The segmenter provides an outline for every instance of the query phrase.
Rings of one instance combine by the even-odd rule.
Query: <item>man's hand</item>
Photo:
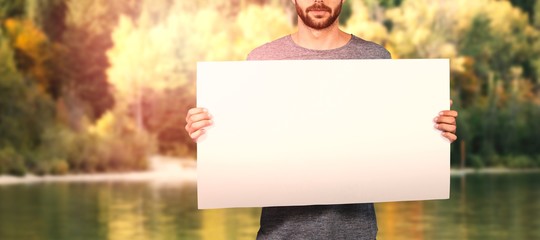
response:
[[[442,135],[447,138],[450,142],[454,142],[457,138],[457,136],[455,135],[457,127],[456,126],[456,117],[458,116],[458,112],[453,110],[444,110],[439,113],[439,116],[435,117],[434,120],[435,124],[435,128],[442,131]],[[452,105],[452,100],[450,100],[450,104]]]
[[[193,108],[188,111],[186,118],[186,124],[185,128],[188,134],[189,134],[193,141],[197,142],[198,139],[205,134],[207,128],[213,124],[212,117],[208,112],[208,110],[204,108]]]

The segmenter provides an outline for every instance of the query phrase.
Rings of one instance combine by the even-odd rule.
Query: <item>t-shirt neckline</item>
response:
[[[311,49],[303,47],[294,42],[294,41],[292,38],[292,34],[288,34],[290,35],[287,35],[287,40],[291,45],[295,47],[306,51],[319,52],[337,51],[342,49],[345,48],[350,45],[355,37],[355,35],[351,34],[350,33],[351,37],[349,40],[346,44],[342,46],[337,48],[321,50],[315,49]]]

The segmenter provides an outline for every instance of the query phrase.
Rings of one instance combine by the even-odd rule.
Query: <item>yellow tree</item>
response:
[[[351,1],[352,15],[347,22],[345,26],[345,31],[349,32],[367,40],[375,42],[381,44],[385,44],[388,37],[388,34],[387,30],[380,20],[381,19],[372,19],[370,12],[364,1]]]
[[[204,61],[243,60],[252,48],[289,32],[292,27],[283,9],[271,5],[257,6],[248,5],[235,15],[231,15],[231,11],[223,9],[226,3],[215,2],[204,6],[196,2],[174,1],[169,4],[155,4],[155,1],[142,1],[140,16],[133,21],[128,17],[121,17],[119,24],[113,34],[114,47],[107,53],[112,66],[107,70],[109,79],[116,89],[117,112],[134,116],[134,121],[140,130],[149,132],[159,139],[160,151],[181,154],[194,150],[194,146],[182,128],[185,123],[184,116],[187,109],[195,105],[196,62]],[[266,26],[271,25],[277,26],[269,30]]]
[[[416,1],[404,1],[400,8],[395,8],[387,10],[387,17],[392,23],[392,31],[389,37],[389,44],[397,51],[399,55],[408,58],[416,58],[421,57],[426,58],[455,57],[456,53],[455,44],[457,42],[456,27],[456,20],[455,16],[459,8],[459,4],[455,1],[422,0]]]

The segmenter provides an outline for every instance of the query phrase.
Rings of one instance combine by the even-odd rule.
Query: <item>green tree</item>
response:
[[[8,38],[2,36],[4,32],[0,31],[0,61],[4,64],[0,64],[0,150],[5,152],[3,163],[8,165],[3,167],[8,173],[16,174],[20,174],[24,173],[27,164],[32,165],[32,161],[28,161],[32,155],[35,148],[41,143],[40,134],[54,119],[53,109],[54,105],[50,97],[40,90],[36,82],[27,79],[17,71],[15,60],[14,62],[15,51],[9,42]],[[12,171],[8,169],[17,169]]]
[[[5,19],[10,18],[15,18],[24,16],[25,10],[25,1],[1,1],[0,4],[0,20],[2,23]]]
[[[539,48],[539,30],[530,25],[527,14],[511,5],[508,1],[479,0],[474,2],[462,0],[450,1],[416,0],[405,0],[398,8],[388,9],[386,15],[392,26],[388,39],[388,44],[394,56],[409,58],[451,58],[452,97],[454,98],[454,107],[460,111],[458,133],[470,159],[476,166],[503,165],[523,166],[526,159],[533,159],[536,153],[530,150],[534,144],[523,142],[530,141],[530,134],[524,133],[526,129],[536,134],[540,134],[540,129],[533,127],[539,101],[537,76],[539,64],[536,56],[540,55]],[[460,143],[453,145],[453,156],[454,164],[460,152]],[[513,164],[513,156],[520,156],[519,164]]]
[[[403,1],[404,0],[378,0],[381,6],[388,8],[399,7]]]
[[[82,1],[44,0],[42,1],[2,1],[0,12],[0,62],[0,156],[0,173],[23,174],[27,169],[42,174],[62,174],[68,171],[106,171],[111,170],[142,169],[146,167],[146,151],[152,142],[138,136],[126,126],[106,134],[98,135],[92,130],[94,120],[97,124],[106,111],[112,108],[113,102],[110,85],[105,72],[108,67],[106,52],[112,46],[111,33],[119,14],[127,16],[137,16],[137,1],[112,2],[106,1]],[[117,149],[127,150],[119,153]]]
[[[534,6],[534,10],[532,15],[531,16],[532,22],[534,26],[538,29],[540,29],[540,0],[536,0],[536,2]]]
[[[530,23],[534,22],[535,15],[535,11],[534,10],[537,4],[537,0],[510,0],[511,3],[516,6],[520,8],[520,9],[528,14],[530,18]]]

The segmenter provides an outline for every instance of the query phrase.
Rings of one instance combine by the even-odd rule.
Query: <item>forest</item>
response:
[[[155,153],[193,159],[197,148],[184,131],[186,110],[195,106],[196,61],[244,60],[251,49],[294,31],[297,19],[293,4],[288,0],[200,0],[192,1],[170,0],[119,0],[0,0],[0,174],[23,175],[27,173],[55,174],[134,171],[147,169],[147,157]],[[489,167],[526,168],[540,167],[540,4],[540,0],[452,0],[360,0],[345,1],[339,21],[345,31],[382,45],[390,51],[393,58],[449,58],[451,62],[451,93],[454,109],[459,110],[457,141],[452,144],[452,167]]]

